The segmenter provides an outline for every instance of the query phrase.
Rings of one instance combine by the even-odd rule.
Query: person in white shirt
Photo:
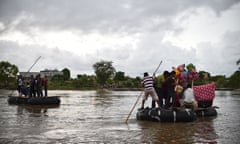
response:
[[[22,92],[23,82],[22,75],[19,75],[18,78],[18,90],[19,96],[22,96]]]

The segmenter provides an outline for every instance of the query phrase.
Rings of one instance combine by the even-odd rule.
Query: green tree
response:
[[[120,71],[118,72],[116,72],[114,77],[114,81],[123,81],[125,78],[125,73]]]
[[[98,62],[93,65],[94,71],[96,75],[98,84],[100,84],[101,87],[105,85],[107,80],[112,77],[113,77],[113,76],[115,73],[115,69],[112,65],[112,61],[101,61],[99,62]]]
[[[235,63],[238,65],[240,65],[240,59]],[[238,69],[240,70],[240,66]]]
[[[232,88],[240,88],[240,71],[236,71],[233,75],[231,75],[228,82],[228,86]]]
[[[228,87],[233,88],[240,88],[240,66],[236,72],[235,70],[235,73],[230,76],[228,83]],[[237,60],[236,64],[239,65],[240,65],[240,59],[238,60]]]
[[[142,79],[138,76],[134,79],[134,83],[135,87],[141,87],[141,83]]]
[[[59,74],[52,76],[51,80],[55,82],[63,82],[64,80],[64,79],[63,75]]]
[[[18,71],[18,67],[15,65],[5,61],[1,61],[3,62],[0,62],[0,80],[5,87],[8,86],[9,81],[11,78],[15,78],[17,75]]]
[[[211,76],[209,72],[203,71],[199,71],[199,79],[198,79],[195,81],[194,82],[195,85],[202,85],[210,82],[210,80]]]
[[[63,77],[64,81],[69,80],[70,80],[71,76],[70,70],[66,68],[65,67],[62,71],[63,73]]]
[[[116,72],[113,79],[114,81],[114,87],[122,87],[123,83],[123,82],[125,79],[125,73],[120,71],[118,72]]]
[[[227,84],[226,76],[224,75],[219,75],[215,76],[212,76],[210,79],[210,81],[214,81],[216,83],[216,87],[219,88],[224,88]]]
[[[96,83],[95,76],[89,76],[85,74],[81,75],[77,75],[77,79],[75,80],[74,81],[74,86],[79,89],[87,89],[85,88],[90,89],[96,88]]]

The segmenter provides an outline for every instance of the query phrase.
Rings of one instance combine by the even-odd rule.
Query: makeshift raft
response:
[[[136,115],[138,121],[139,120],[149,121],[166,122],[191,122],[197,119],[197,115],[196,115],[195,111],[194,111],[190,109],[178,109],[174,110],[162,109],[161,110],[158,108],[148,108],[148,107],[144,109],[139,109]]]
[[[217,116],[217,112],[216,108],[218,107],[209,107],[207,108],[199,108],[195,110],[197,117],[206,117]]]
[[[9,96],[8,101],[9,104],[17,104],[15,105],[22,104],[37,105],[59,105],[60,103],[60,98],[58,96],[44,97],[23,97]]]

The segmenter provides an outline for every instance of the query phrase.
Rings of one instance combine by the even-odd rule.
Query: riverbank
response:
[[[223,91],[232,91],[237,89],[229,88],[217,88],[214,90]]]
[[[111,88],[108,90],[117,91],[142,91],[144,89],[140,88]]]
[[[94,90],[98,91],[101,90],[116,91],[141,91],[144,89],[142,88],[102,88],[104,89],[96,88],[83,88],[79,89],[75,88],[51,88],[47,90],[78,90],[85,91]],[[240,89],[226,88],[216,88],[217,91],[240,91]],[[16,90],[14,89],[6,89],[0,88],[0,90]]]

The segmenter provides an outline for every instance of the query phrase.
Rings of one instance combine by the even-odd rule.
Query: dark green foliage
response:
[[[63,73],[63,77],[64,81],[70,80],[71,76],[70,70],[66,68],[65,67],[62,71]]]
[[[59,74],[58,75],[54,75],[51,79],[51,81],[59,82],[63,82],[64,80],[64,76]]]
[[[98,62],[93,65],[94,71],[96,75],[98,84],[101,84],[99,85],[104,86],[109,78],[113,77],[113,76],[115,73],[115,69],[112,65],[112,62],[110,61],[101,61],[99,62]]]
[[[238,65],[240,65],[240,59],[235,63]],[[240,66],[238,69],[240,70]]]
[[[195,85],[200,85],[205,84],[210,82],[210,77],[211,79],[210,73],[209,73],[205,71],[199,71],[199,79],[194,82]]]
[[[225,75],[216,75],[218,76],[214,76],[210,78],[210,81],[214,81],[216,83],[216,87],[219,88],[226,88],[227,86],[227,80]]]
[[[118,72],[116,72],[114,77],[114,81],[124,81],[125,75],[125,73],[120,71]]]
[[[228,87],[233,88],[240,88],[240,71],[237,71],[229,78]]]
[[[77,75],[77,79],[73,80],[73,86],[77,89],[95,89],[97,86],[96,77],[94,76],[89,76],[85,74],[81,75]]]
[[[1,63],[0,61],[0,82],[1,86],[6,87],[8,87],[9,83],[13,80],[15,80],[16,77],[18,72],[18,68],[17,66],[6,61],[2,61]]]

